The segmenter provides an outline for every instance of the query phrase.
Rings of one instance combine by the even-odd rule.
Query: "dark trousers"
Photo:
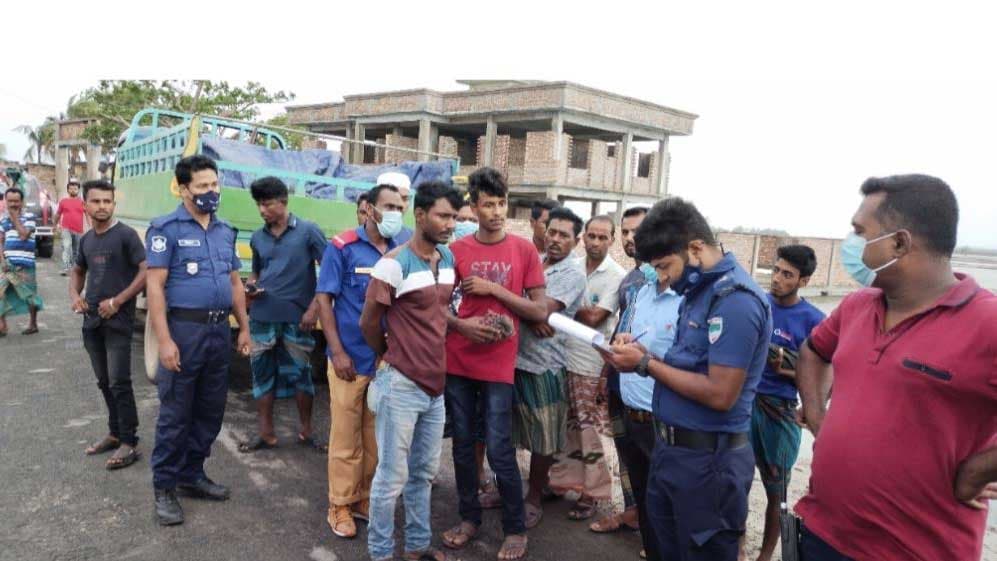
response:
[[[135,446],[138,440],[136,433],[138,422],[136,406],[131,379],[131,329],[121,330],[100,326],[93,329],[82,329],[82,335],[84,347],[88,353],[98,385],[108,410],[108,422],[109,434],[130,446]]]
[[[854,561],[853,559],[840,553],[820,538],[811,532],[803,525],[801,530],[800,551],[800,556],[803,561]]]
[[[157,381],[160,409],[156,430],[156,440],[151,459],[154,487],[162,489],[174,488],[179,483],[193,483],[206,476],[203,465],[220,430],[225,409],[231,348],[228,321],[217,324],[205,324],[168,319],[170,334],[180,350],[181,372],[169,371],[160,366],[157,372]]]
[[[511,437],[514,387],[510,384],[477,381],[459,376],[447,375],[445,398],[452,413],[452,434],[453,456],[459,503],[459,511],[462,519],[478,525],[482,523],[482,511],[478,498],[479,477],[475,454],[475,426],[479,416],[484,418],[486,453],[489,464],[496,477],[498,489],[502,499],[503,519],[503,528],[505,535],[525,533],[525,514],[522,482]],[[478,409],[479,400],[484,411]]]
[[[610,419],[610,423],[613,434],[613,439],[617,454],[621,461],[619,473],[625,509],[630,509],[636,506],[636,502],[626,462],[622,460],[624,453],[626,431],[623,418],[624,414],[624,406],[619,389],[619,376],[614,369],[609,374],[607,407]],[[616,380],[614,390],[613,385],[614,379]]]
[[[750,444],[746,443],[730,450],[721,444],[716,451],[702,450],[668,445],[658,434],[656,440],[650,470],[646,495],[647,511],[660,548],[662,561],[737,561],[739,537],[744,533],[748,509],[748,496],[754,473],[754,456]]]
[[[621,457],[629,474],[630,482],[638,511],[641,537],[646,556],[649,561],[661,561],[661,553],[647,510],[647,484],[655,442],[655,432],[653,423],[649,422],[643,423],[633,420],[625,410],[622,415],[625,431],[625,435],[620,439],[622,444]]]

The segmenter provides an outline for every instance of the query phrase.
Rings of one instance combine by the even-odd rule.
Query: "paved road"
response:
[[[84,456],[84,445],[106,433],[105,410],[80,339],[80,319],[68,311],[65,282],[49,259],[40,261],[40,286],[47,308],[40,315],[41,333],[30,337],[19,335],[23,318],[11,318],[11,335],[0,341],[0,560],[87,560],[106,559],[248,561],[264,559],[275,561],[311,559],[322,561],[367,559],[364,529],[355,541],[335,538],[326,525],[326,458],[293,445],[295,410],[289,401],[277,405],[282,448],[247,456],[237,452],[235,443],[253,429],[254,418],[246,362],[234,366],[224,425],[206,469],[213,478],[232,487],[233,499],[221,504],[184,500],[187,522],[181,527],[160,528],[153,522],[151,479],[148,461],[158,406],[155,390],[141,375],[141,333],[133,340],[133,364],[143,460],[125,470],[110,472],[103,469],[104,457]],[[596,537],[583,524],[566,521],[567,503],[551,503],[539,529],[531,533],[530,560],[590,559],[637,560],[640,539],[632,533]],[[439,485],[433,493],[433,527],[438,532],[458,520],[449,445],[445,443]],[[500,542],[499,511],[487,512],[482,537],[460,555],[464,560],[492,560]],[[329,427],[327,386],[320,386],[316,409],[317,427]]]

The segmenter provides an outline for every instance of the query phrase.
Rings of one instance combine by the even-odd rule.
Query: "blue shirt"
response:
[[[275,238],[267,226],[256,230],[251,237],[250,245],[252,249],[252,270],[257,276],[257,286],[265,289],[261,295],[254,299],[249,311],[251,318],[258,321],[298,323],[313,299],[316,291],[315,263],[320,263],[328,243],[319,227],[311,222],[295,217],[292,213],[289,217],[286,230]]]
[[[22,240],[8,214],[4,212],[0,221],[0,233],[3,237],[2,243],[3,255],[12,266],[33,269],[35,265],[35,253],[36,245],[35,238],[36,216],[32,213],[22,210],[20,216],[20,222],[30,233],[28,238]]]
[[[207,229],[201,227],[181,203],[174,212],[152,220],[146,234],[147,268],[163,268],[168,269],[165,291],[167,308],[178,308],[217,310],[230,309],[232,305],[231,271],[239,271],[241,263],[235,249],[237,229],[212,214]]]
[[[664,358],[664,362],[680,370],[706,375],[711,364],[745,370],[746,377],[738,399],[729,411],[718,411],[678,394],[660,382],[655,383],[653,411],[656,417],[664,423],[694,430],[714,432],[747,432],[757,386],[767,358],[769,337],[772,327],[767,296],[737,262],[733,254],[728,253],[713,269],[694,275],[693,284],[684,291],[675,342]]]
[[[630,324],[621,326],[620,332],[626,332],[637,336],[644,333],[639,339],[652,355],[659,358],[664,356],[671,347],[674,341],[682,297],[670,289],[659,291],[656,283],[643,283],[637,293],[631,307],[633,311]],[[619,379],[622,402],[629,408],[648,412],[652,411],[652,400],[655,382],[653,378],[639,375],[633,372],[622,372]]]
[[[358,374],[373,375],[376,369],[374,352],[366,343],[359,328],[359,321],[374,265],[381,259],[383,253],[370,242],[364,226],[359,226],[333,237],[332,243],[327,245],[321,261],[317,288],[317,292],[331,295],[335,300],[333,307],[340,342],[353,361]],[[388,252],[398,245],[395,239],[387,239]],[[331,359],[332,352],[329,348],[326,352]]]
[[[793,351],[797,351],[813,329],[824,319],[825,314],[807,301],[802,299],[795,305],[788,307],[778,305],[775,298],[769,293],[769,301],[772,312],[773,325],[771,344],[779,346]],[[792,400],[797,399],[797,388],[794,379],[778,374],[771,369],[767,361],[757,390],[759,394],[775,396],[783,399]]]

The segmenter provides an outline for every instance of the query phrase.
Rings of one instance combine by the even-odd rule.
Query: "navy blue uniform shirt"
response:
[[[674,343],[664,358],[664,362],[675,368],[706,375],[711,364],[746,370],[746,377],[739,397],[730,411],[718,411],[682,396],[659,382],[655,384],[653,410],[656,417],[664,423],[695,430],[714,432],[745,432],[749,431],[751,411],[758,383],[766,362],[772,323],[767,296],[729,252],[713,269],[703,272],[697,282],[687,289],[679,312],[678,329]]]
[[[230,309],[232,305],[232,291],[230,273],[239,270],[241,263],[235,248],[237,229],[212,214],[206,230],[196,221],[181,203],[175,211],[167,215],[153,219],[146,234],[146,259],[148,268],[167,268],[168,274],[165,289],[167,308],[207,309],[212,310]]]

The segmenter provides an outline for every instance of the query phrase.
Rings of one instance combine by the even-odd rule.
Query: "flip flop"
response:
[[[594,522],[589,526],[590,531],[602,534],[607,533],[611,533],[626,529],[634,531],[639,530],[639,526],[634,526],[628,523],[623,520],[623,513],[618,513],[605,517]]]
[[[105,436],[102,440],[89,446],[85,451],[85,455],[98,455],[119,448],[121,444],[119,440],[111,436]]]
[[[39,333],[39,329],[36,327],[32,327],[34,328],[29,328],[25,329],[20,333],[23,335],[30,335]]]
[[[131,465],[141,458],[141,453],[134,448],[131,448],[125,456],[119,457],[113,456],[106,462],[106,470],[115,470],[124,468]]]
[[[308,438],[302,437],[299,433],[298,437],[297,444],[303,446],[310,448],[318,452],[327,452],[328,449],[326,445],[319,442],[312,436],[306,437]]]
[[[463,520],[460,524],[446,531],[441,535],[441,539],[444,546],[451,549],[458,550],[464,548],[470,541],[474,539],[478,532],[478,527],[473,523]]]
[[[256,436],[254,439],[239,444],[238,449],[241,453],[251,453],[260,450],[273,449],[278,447],[277,443],[269,443],[260,436]]]
[[[506,536],[498,553],[497,557],[499,561],[516,561],[524,558],[527,552],[528,538],[524,535],[511,535]],[[519,555],[507,557],[505,557],[501,554],[510,550],[519,552]],[[513,539],[513,543],[509,542]]]

